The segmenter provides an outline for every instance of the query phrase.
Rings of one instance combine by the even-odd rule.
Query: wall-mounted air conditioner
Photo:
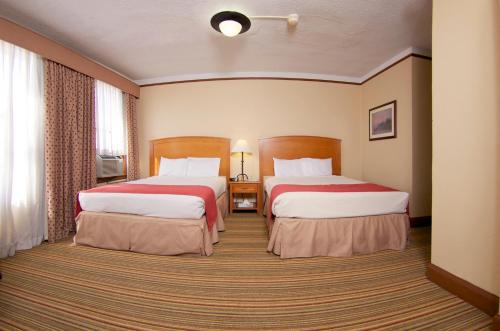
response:
[[[115,156],[97,155],[96,160],[97,174],[97,178],[104,178],[111,177],[120,176],[124,175],[123,160],[122,156]]]

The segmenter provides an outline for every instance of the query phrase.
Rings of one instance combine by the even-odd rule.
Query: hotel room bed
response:
[[[227,214],[227,196],[224,192],[217,200],[218,212],[217,221],[210,232],[204,215],[197,219],[167,218],[151,217],[131,214],[83,211],[77,216],[77,232],[74,238],[75,244],[85,245],[102,248],[120,250],[128,250],[142,253],[162,255],[177,255],[187,253],[199,254],[203,256],[209,256],[213,254],[213,245],[219,241],[218,231],[224,231],[224,219]]]
[[[325,192],[308,192],[290,192],[279,195],[274,201],[272,208],[273,215],[277,217],[298,218],[330,218],[353,217],[390,214],[395,213],[405,213],[408,202],[408,193],[399,191],[375,192],[343,192],[339,193]],[[362,184],[364,182],[342,176],[331,175],[331,176],[291,177],[268,177],[264,178],[264,186],[266,194],[269,197],[273,188],[277,185],[285,184],[302,185],[356,184]]]
[[[409,227],[409,218],[406,212],[408,204],[408,193],[402,192],[340,176],[340,143],[337,139],[318,137],[291,136],[260,139],[260,171],[263,178],[266,200],[264,209],[267,213],[267,224],[270,239],[267,250],[284,258],[322,256],[351,256],[355,254],[371,253],[387,249],[402,250],[407,246]],[[283,159],[298,159],[303,158],[332,159],[331,171],[335,175],[316,177],[274,177],[274,158]],[[300,192],[285,191],[271,199],[273,188],[288,185],[299,189],[305,185],[312,188]],[[319,186],[333,186],[355,188],[353,192],[313,192]],[[370,188],[365,192],[356,191],[357,187],[362,187],[366,185]]]
[[[224,219],[228,212],[228,203],[226,190],[229,171],[229,140],[224,138],[206,137],[176,137],[155,140],[151,142],[150,174],[154,176],[117,186],[118,192],[79,192],[79,202],[82,210],[77,217],[77,231],[73,243],[102,248],[133,251],[143,253],[163,255],[172,255],[191,253],[209,256],[213,253],[213,244],[219,241],[218,232],[224,230]],[[205,177],[189,177],[157,176],[162,157],[176,159],[188,157],[203,157],[220,158],[219,176]],[[155,189],[200,187],[213,193],[216,200],[211,204],[216,207],[216,215],[207,215],[205,208],[205,200],[201,197],[188,194],[171,194],[140,192],[135,193],[135,186]],[[127,194],[119,191],[124,185],[127,189]],[[209,216],[214,218],[212,226]]]
[[[97,212],[110,212],[130,214],[153,217],[180,219],[198,219],[202,217],[205,212],[203,199],[196,196],[172,194],[152,194],[110,193],[88,193],[82,192],[79,194],[80,204],[83,210]],[[225,176],[211,177],[182,177],[160,176],[154,176],[143,179],[128,182],[128,184],[167,185],[201,185],[210,187],[214,191],[216,199],[226,193],[227,181]]]

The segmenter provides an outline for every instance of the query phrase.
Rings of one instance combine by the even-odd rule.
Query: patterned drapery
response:
[[[74,211],[76,196],[79,191],[96,186],[95,98],[94,79],[50,60],[45,60],[45,102],[46,106],[45,125],[45,161],[47,206],[48,216],[48,238],[50,243],[68,236],[69,232],[75,230]]]
[[[127,158],[128,163],[127,166],[127,180],[134,180],[139,178],[139,165],[138,144],[137,121],[137,102],[135,97],[127,93],[124,93],[124,104],[126,117],[127,127],[127,149],[128,147]]]

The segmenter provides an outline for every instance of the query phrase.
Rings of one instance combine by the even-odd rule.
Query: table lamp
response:
[[[236,143],[231,150],[231,153],[241,153],[241,173],[236,176],[236,180],[239,181],[243,181],[248,180],[248,175],[244,173],[244,153],[251,154],[246,140],[241,139],[236,142]]]

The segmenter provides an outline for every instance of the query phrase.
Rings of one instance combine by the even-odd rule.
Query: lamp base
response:
[[[236,176],[236,181],[247,181],[249,180],[248,175],[244,173],[241,173]]]

